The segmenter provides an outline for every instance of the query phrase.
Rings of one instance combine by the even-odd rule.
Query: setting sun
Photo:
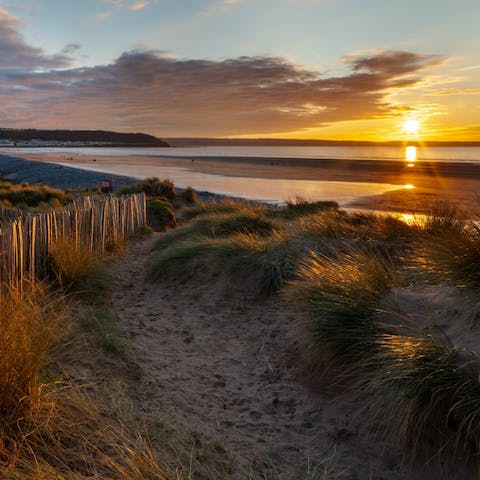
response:
[[[420,121],[416,119],[411,118],[407,118],[404,123],[403,128],[405,132],[413,134],[417,134],[420,126]]]

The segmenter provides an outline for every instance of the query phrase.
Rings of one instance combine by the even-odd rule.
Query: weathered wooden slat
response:
[[[102,197],[103,196],[87,197],[62,210],[31,216],[19,216],[9,224],[3,223],[0,230],[0,302],[4,289],[12,287],[21,292],[22,283],[27,279],[32,282],[44,279],[49,273],[50,254],[53,245],[67,240],[72,241],[77,251],[82,248],[87,248],[93,253],[104,253],[107,243],[123,240],[143,229],[146,224],[146,202],[144,193],[120,198],[114,196]]]

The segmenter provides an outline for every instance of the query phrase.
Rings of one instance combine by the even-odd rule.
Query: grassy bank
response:
[[[311,203],[299,200],[279,208],[228,200],[218,202],[200,203],[183,211],[184,224],[161,237],[146,275],[153,281],[184,277],[186,281],[194,277],[214,278],[217,273],[232,288],[243,288],[253,302],[265,296],[279,295],[279,299],[301,310],[300,327],[293,325],[294,336],[302,346],[299,361],[309,368],[312,375],[316,372],[329,372],[330,380],[356,387],[363,397],[360,408],[370,411],[364,421],[382,424],[387,435],[397,438],[408,458],[434,457],[441,463],[475,460],[479,454],[480,420],[479,345],[465,338],[478,332],[478,303],[474,300],[478,287],[478,272],[480,244],[478,218],[446,205],[439,205],[424,223],[408,225],[393,216],[343,212],[332,202]],[[440,296],[445,288],[456,298],[457,311],[453,310]]]
[[[122,251],[122,243],[109,244],[105,254],[91,252],[90,248],[68,237],[51,244],[48,258],[41,259],[47,266],[49,278],[9,285],[5,285],[3,277],[0,311],[0,345],[2,353],[0,361],[0,477],[7,479],[83,479],[87,478],[136,479],[183,478],[188,475],[188,461],[183,468],[172,456],[162,455],[152,447],[150,434],[143,419],[139,418],[125,392],[126,387],[120,374],[112,374],[110,366],[114,361],[128,367],[128,345],[122,334],[118,321],[108,302],[112,279],[105,263],[110,256]],[[18,216],[59,208],[73,199],[69,193],[46,186],[33,186],[2,181],[0,191],[5,213],[2,220],[7,223]]]

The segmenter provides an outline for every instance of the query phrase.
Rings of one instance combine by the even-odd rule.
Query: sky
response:
[[[0,0],[0,127],[90,129],[143,132],[162,137],[261,137],[369,140],[381,141],[406,139],[480,141],[480,0],[49,0]],[[419,131],[404,128],[414,122]]]

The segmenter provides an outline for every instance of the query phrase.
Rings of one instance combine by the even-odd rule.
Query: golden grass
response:
[[[98,266],[99,262],[99,258],[97,254],[91,252],[90,248],[81,244],[76,244],[73,238],[68,238],[51,245],[50,252],[51,266],[54,277],[62,287],[70,287],[84,279],[93,273]]]
[[[43,286],[29,287],[25,286],[22,293],[13,291],[3,297],[0,311],[0,477],[13,480],[30,478],[35,480],[54,479],[157,479],[176,478],[172,469],[167,475],[168,467],[158,461],[145,435],[132,418],[119,410],[114,403],[118,401],[114,392],[111,399],[101,395],[95,385],[86,385],[84,389],[65,381],[43,381],[53,360],[59,360],[61,338],[69,332],[68,309],[64,298],[50,293]]]
[[[68,324],[64,310],[64,306],[59,298],[48,294],[42,285],[24,290],[22,295],[17,291],[10,291],[2,300],[0,307],[0,414],[5,425],[13,425],[20,418],[37,408],[39,399],[41,395],[42,386],[39,382],[39,373],[48,361],[51,349],[60,339],[68,328]]]

